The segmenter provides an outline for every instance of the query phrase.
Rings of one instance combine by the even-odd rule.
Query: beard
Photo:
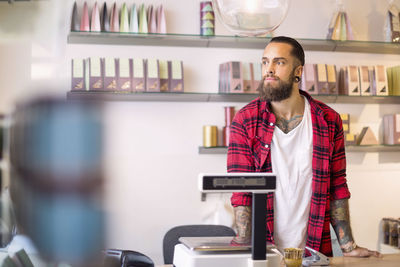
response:
[[[278,85],[274,86],[270,84],[265,85],[264,82],[267,77],[269,77],[268,75],[263,77],[262,81],[260,82],[258,87],[257,90],[259,92],[259,96],[261,100],[271,102],[271,101],[278,102],[287,99],[291,96],[295,77],[294,74],[294,70],[289,77],[289,80],[286,82],[276,77],[274,77],[278,79]]]

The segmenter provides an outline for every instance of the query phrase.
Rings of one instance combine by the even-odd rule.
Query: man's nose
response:
[[[272,64],[268,64],[268,65],[264,67],[264,75],[273,75],[274,73],[274,69]]]

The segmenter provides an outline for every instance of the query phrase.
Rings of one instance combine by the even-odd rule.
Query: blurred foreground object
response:
[[[15,209],[18,231],[29,236],[44,259],[51,262],[65,261],[75,266],[99,266],[102,259],[101,254],[104,244],[104,219],[102,209],[103,178],[102,165],[102,139],[101,107],[94,103],[67,102],[63,100],[53,99],[40,99],[17,107],[10,132],[10,153],[11,177],[10,185],[11,197],[15,205]]]
[[[223,25],[235,34],[243,36],[257,36],[269,33],[276,29],[283,21],[287,14],[290,0],[245,0],[247,1],[239,0],[213,0],[213,7]]]

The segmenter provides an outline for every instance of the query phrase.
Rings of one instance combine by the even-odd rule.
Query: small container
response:
[[[223,129],[223,146],[229,146],[229,142],[230,128],[229,126],[224,126]]]
[[[284,251],[284,261],[286,265],[286,267],[300,267],[302,266],[303,250],[304,249],[298,248],[285,248]]]
[[[227,106],[223,108],[225,109],[225,126],[231,126],[231,124],[235,114],[235,107],[233,106]]]
[[[218,130],[217,126],[211,125],[206,125],[204,126],[203,127],[203,146],[206,147],[217,147],[218,143]]]
[[[212,1],[203,1],[201,2],[200,3],[200,35],[205,36],[214,36],[215,34],[215,16],[212,4]]]

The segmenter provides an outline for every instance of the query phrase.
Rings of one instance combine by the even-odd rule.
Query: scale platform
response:
[[[237,246],[229,244],[233,237],[181,237],[180,240],[182,243],[175,246],[173,262],[174,266],[179,267],[230,267],[234,266],[241,267],[249,266],[248,263],[251,258],[251,246]],[[268,267],[280,266],[281,257],[268,249],[274,247],[272,244],[267,246],[267,253]]]

